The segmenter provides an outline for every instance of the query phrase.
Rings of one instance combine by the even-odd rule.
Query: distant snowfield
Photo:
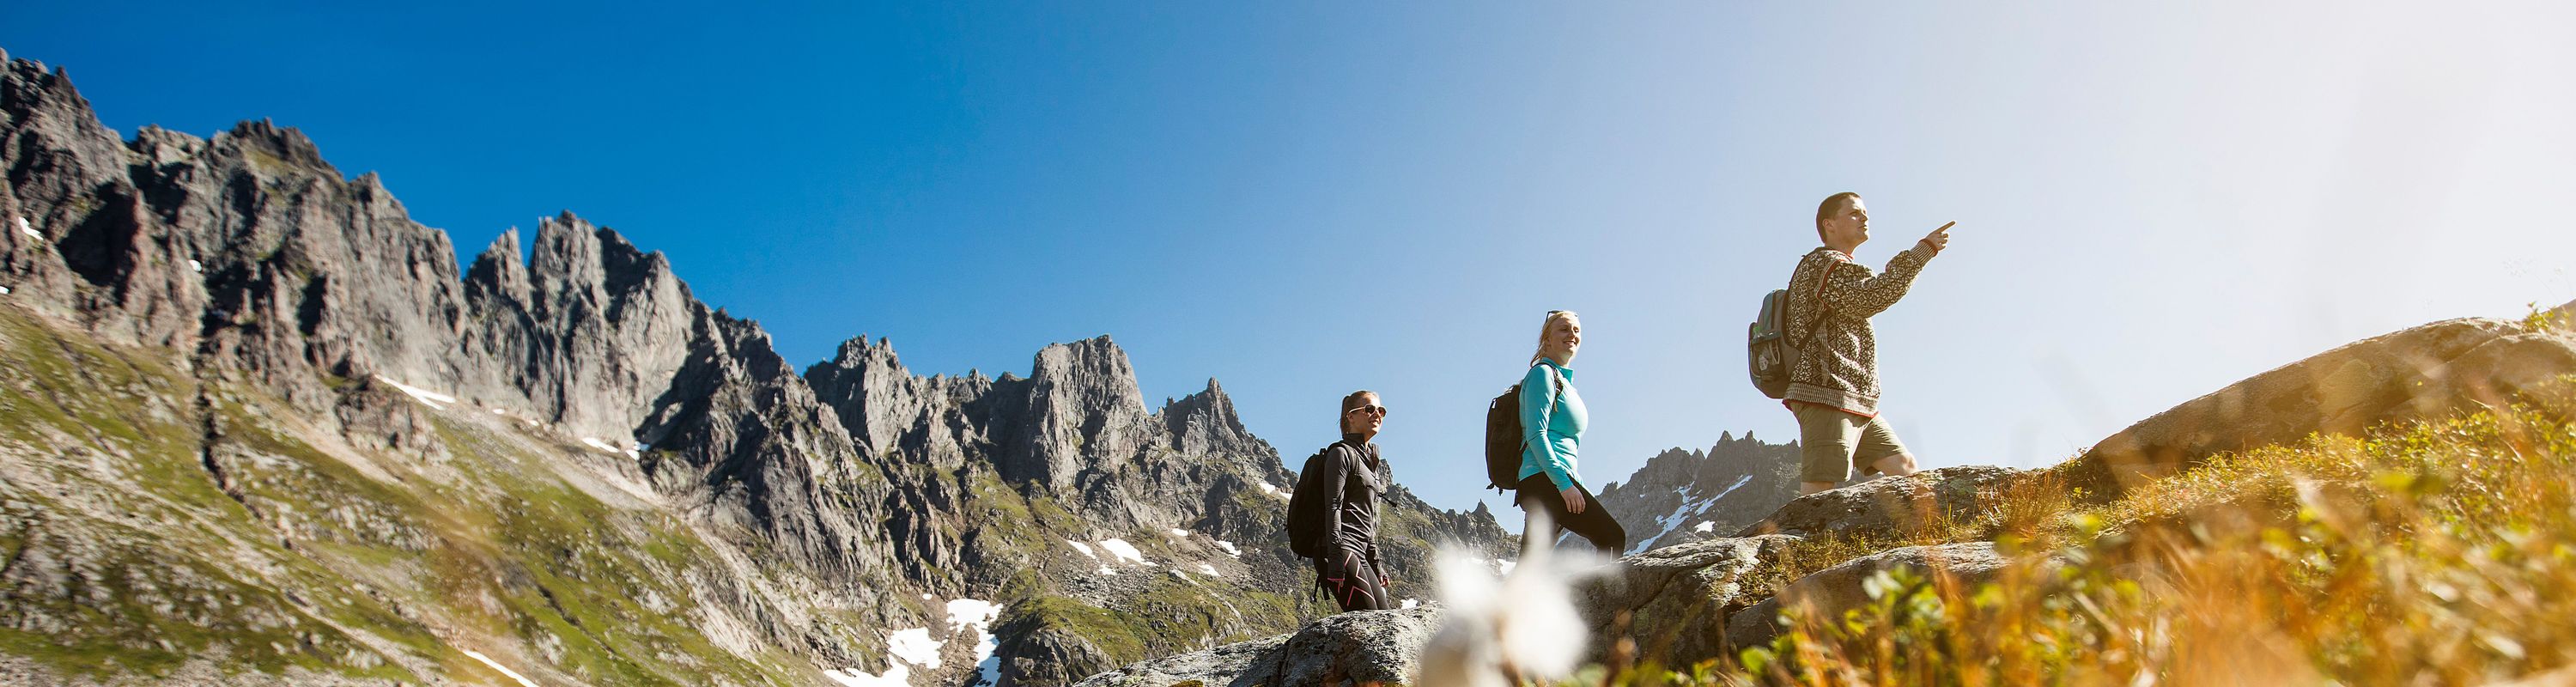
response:
[[[479,652],[471,650],[463,650],[463,653],[512,679],[524,687],[539,687],[535,683],[518,673]]]
[[[846,687],[911,687],[909,680],[909,669],[889,658],[889,666],[886,672],[879,674],[860,673],[854,668],[847,671],[836,669],[824,670],[825,676]]]
[[[910,687],[910,670],[915,667],[935,670],[941,666],[939,653],[945,642],[931,638],[928,628],[911,628],[896,631],[888,637],[888,667],[884,672],[874,674],[863,672],[856,668],[824,670],[825,675],[843,687]],[[990,632],[990,624],[996,620],[1001,609],[990,601],[960,597],[945,603],[951,632],[974,632],[977,638],[975,657],[978,670],[975,685],[996,685],[999,678],[998,640]]]
[[[908,663],[927,668],[935,669],[940,667],[939,651],[945,643],[931,638],[927,628],[910,628],[893,632],[888,641],[888,651]]]
[[[1104,550],[1109,552],[1121,560],[1144,566],[1152,566],[1153,564],[1145,560],[1140,551],[1131,544],[1122,539],[1116,538],[1110,538],[1097,543]]]
[[[1000,658],[996,654],[998,642],[988,627],[997,619],[1000,608],[989,601],[961,597],[946,604],[952,629],[961,630],[972,628],[978,636],[975,653],[978,669],[977,685],[998,685]]]
[[[1747,474],[1716,495],[1701,499],[1687,499],[1670,514],[1657,518],[1657,531],[1654,535],[1641,540],[1624,553],[1630,554],[1650,550],[1654,544],[1684,525],[1693,516],[1703,514],[1719,500],[1748,483],[1753,477]],[[1698,532],[1713,532],[1713,522],[1701,521],[1691,529]],[[1687,495],[1688,487],[1678,487],[1674,490],[1677,495]]]
[[[1214,540],[1215,545],[1226,552],[1230,556],[1240,558],[1242,554],[1240,550],[1236,545],[1229,541],[1221,540]]]
[[[431,391],[405,384],[381,375],[375,375],[373,379],[390,385],[435,409],[444,409],[449,404],[455,403],[457,399],[452,396]]]

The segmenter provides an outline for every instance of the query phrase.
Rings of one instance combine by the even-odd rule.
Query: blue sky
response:
[[[889,336],[915,372],[1023,371],[1043,344],[1109,333],[1132,355],[1150,404],[1221,378],[1251,426],[1293,462],[1331,439],[1331,405],[1351,388],[1379,389],[1394,410],[1382,441],[1402,480],[1439,506],[1474,504],[1483,403],[1517,377],[1546,309],[1582,311],[1589,336],[1577,380],[1594,414],[1582,471],[1596,485],[1622,479],[1663,447],[1707,447],[1724,430],[1786,441],[1795,424],[1743,380],[1741,333],[1757,302],[1815,242],[1809,218],[1823,195],[1853,189],[1868,197],[1880,235],[1859,253],[1874,264],[1946,220],[1961,224],[1909,298],[1878,320],[1891,422],[1927,464],[2048,465],[2137,419],[2237,379],[2345,342],[2447,316],[2506,316],[2576,297],[2576,237],[2562,216],[2576,166],[2576,50],[2557,33],[2576,12],[2551,4],[2190,3],[2151,7],[2008,4],[1575,3],[810,5],[718,10],[630,5],[381,7],[326,3],[212,6],[91,2],[0,5],[0,49],[67,68],[108,124],[127,134],[145,123],[205,135],[263,116],[305,130],[346,174],[378,171],[420,222],[447,230],[468,257],[503,230],[567,208],[668,256],[701,299],[764,323],[791,361],[817,362],[848,336]]]

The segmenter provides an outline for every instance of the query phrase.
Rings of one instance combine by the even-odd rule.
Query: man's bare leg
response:
[[[1801,482],[1800,487],[1800,495],[1802,496],[1816,493],[1834,488],[1836,483],[1832,482]]]
[[[1918,470],[1916,460],[1909,454],[1898,454],[1880,459],[1873,464],[1876,469],[1889,476],[1905,476],[1915,474]]]

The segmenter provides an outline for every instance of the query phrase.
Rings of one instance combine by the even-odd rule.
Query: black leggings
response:
[[[1382,580],[1364,556],[1347,549],[1341,549],[1315,560],[1319,586],[1345,611],[1370,610],[1381,610],[1393,608]]]
[[[1605,554],[1615,558],[1625,552],[1626,534],[1623,527],[1609,514],[1596,497],[1577,481],[1575,487],[1584,497],[1587,506],[1581,514],[1569,513],[1562,494],[1542,472],[1523,479],[1516,486],[1519,501],[1525,512],[1537,508],[1545,508],[1556,530],[1540,541],[1555,542],[1559,533],[1569,530],[1586,539]],[[1527,557],[1526,545],[1531,539],[1525,536],[1523,558]]]

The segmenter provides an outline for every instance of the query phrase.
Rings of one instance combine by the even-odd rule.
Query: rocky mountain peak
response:
[[[1599,493],[1600,502],[1629,529],[1631,552],[1728,535],[1772,512],[1796,496],[1796,444],[1776,445],[1759,442],[1748,435],[1738,438],[1728,432],[1708,450],[1667,449],[1655,455],[1625,480],[1611,483]]]
[[[29,123],[23,117],[40,112],[74,112],[85,114],[91,112],[90,104],[77,91],[63,68],[55,67],[49,71],[41,61],[10,58],[5,50],[0,50],[0,62],[5,62],[6,78],[0,89],[5,89],[6,102],[15,106],[7,108],[13,126],[23,126]]]
[[[934,391],[941,381],[916,378],[901,364],[890,341],[882,338],[872,341],[865,333],[843,342],[832,360],[808,366],[803,378],[824,404],[833,407],[863,455],[876,456],[898,446],[905,433],[933,422],[954,408],[955,400]]]
[[[530,287],[528,270],[522,258],[518,229],[514,227],[504,231],[480,253],[467,271],[465,282],[470,293],[478,289],[488,292],[489,296],[511,302],[526,302]]]
[[[318,147],[311,139],[297,128],[279,126],[266,119],[239,122],[232,130],[217,135],[212,142],[215,147],[236,150],[262,171],[273,174],[289,171],[304,171],[319,174],[327,174],[329,179],[342,179],[336,169],[322,157]]]
[[[666,259],[660,252],[645,253],[612,229],[592,225],[567,210],[553,218],[541,219],[530,267],[532,283],[539,291],[559,297],[567,291],[586,290],[610,299],[623,298],[661,286],[658,281],[675,282]]]
[[[1210,378],[1202,391],[1166,403],[1155,415],[1165,427],[1166,434],[1181,438],[1186,451],[1207,451],[1218,445],[1252,441],[1252,436],[1242,423],[1232,402],[1215,379]]]
[[[1048,345],[1035,356],[1030,377],[1021,387],[1025,395],[1005,405],[1004,414],[1014,422],[1001,439],[1003,460],[997,466],[1007,480],[1040,482],[1056,488],[1069,487],[1077,473],[1132,456],[1143,444],[1147,413],[1127,355],[1105,335],[1093,339]]]
[[[135,138],[128,143],[128,148],[156,167],[180,163],[203,154],[208,144],[207,140],[186,133],[165,129],[155,125],[147,125],[139,129]]]
[[[1030,381],[1050,387],[1055,392],[1076,396],[1103,405],[1113,405],[1143,414],[1144,402],[1134,380],[1134,371],[1127,355],[1106,334],[1095,338],[1048,345],[1035,356]]]

